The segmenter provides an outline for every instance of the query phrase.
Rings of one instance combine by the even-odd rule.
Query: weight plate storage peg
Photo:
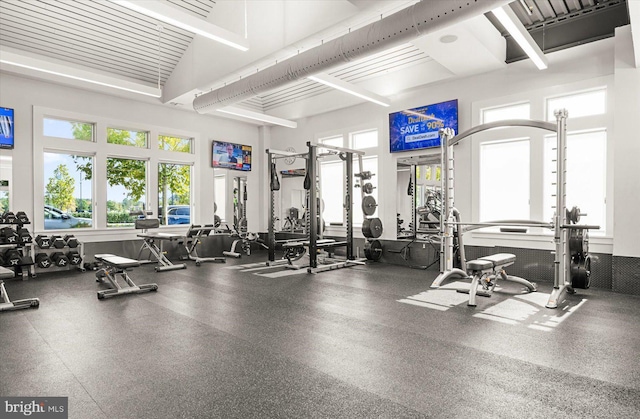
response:
[[[365,237],[370,238],[376,238],[380,237],[383,231],[382,221],[378,218],[369,218],[365,219],[362,225],[362,232]]]
[[[379,261],[382,255],[383,250],[381,244],[382,243],[378,240],[365,241],[364,252],[365,256],[368,260],[375,261]]]
[[[376,199],[372,196],[368,195],[363,198],[362,203],[362,209],[363,213],[367,216],[370,216],[374,214],[376,210],[377,204]]]

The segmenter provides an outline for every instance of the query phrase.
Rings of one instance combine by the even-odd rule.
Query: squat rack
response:
[[[566,128],[567,110],[561,109],[554,112],[556,124],[543,121],[521,119],[498,121],[479,125],[457,135],[449,127],[440,131],[442,159],[442,191],[443,211],[440,223],[441,244],[440,273],[431,287],[436,288],[450,276],[468,277],[463,257],[461,269],[453,268],[453,226],[457,226],[458,235],[462,234],[462,225],[472,226],[464,230],[468,230],[495,225],[524,225],[550,228],[554,230],[554,287],[546,305],[547,308],[557,308],[567,293],[576,293],[571,283],[569,239],[569,230],[573,228],[596,229],[600,227],[586,225],[576,226],[569,223],[566,207]],[[557,133],[556,152],[556,194],[555,215],[552,223],[533,221],[497,221],[485,223],[460,223],[457,211],[453,206],[454,194],[453,146],[471,135],[494,128],[519,126],[537,128]]]
[[[358,157],[360,172],[362,172],[362,158],[364,152],[356,150],[322,144],[318,145],[307,142],[308,151],[304,153],[294,153],[283,151],[267,149],[270,172],[270,205],[268,233],[269,257],[269,264],[275,264],[275,191],[279,189],[279,182],[277,176],[276,160],[291,157],[302,158],[306,160],[305,186],[308,186],[307,190],[309,199],[307,206],[307,229],[309,236],[308,246],[309,250],[309,263],[308,272],[313,273],[360,264],[355,258],[353,242],[353,223],[352,192],[354,180],[353,160],[354,156]],[[326,155],[337,155],[345,164],[346,189],[344,205],[346,212],[346,236],[345,241],[332,241],[326,240],[319,241],[319,207],[317,203],[320,197],[315,183],[319,173],[318,166],[318,159]],[[338,246],[346,246],[346,260],[340,262],[318,267],[318,249]],[[327,154],[319,153],[319,149],[328,150]]]

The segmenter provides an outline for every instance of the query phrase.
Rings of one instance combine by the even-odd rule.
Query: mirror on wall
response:
[[[12,181],[12,157],[10,156],[0,155],[0,213],[11,210],[10,203],[10,188]]]
[[[397,164],[397,183],[398,187],[397,198],[397,238],[418,238],[422,235],[437,233],[439,229],[441,206],[441,158],[439,153],[430,155],[416,156],[398,159]]]
[[[247,202],[248,198],[247,185],[247,180],[246,176],[233,176],[233,187],[232,191],[233,201],[233,228],[239,232],[248,232],[247,211]]]

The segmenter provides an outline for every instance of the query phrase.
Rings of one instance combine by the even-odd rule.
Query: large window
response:
[[[328,224],[333,223],[342,224],[344,221],[344,187],[345,181],[342,161],[328,161],[320,163],[321,173],[321,180],[320,185],[322,198],[324,202],[324,208],[323,219]]]
[[[582,213],[586,213],[586,216],[581,217],[580,223],[602,226],[600,230],[591,230],[590,234],[603,235],[606,222],[606,131],[599,130],[590,132],[576,133],[568,133],[567,138],[566,175],[566,204],[569,209],[574,206],[579,207]],[[546,220],[550,220],[554,213],[555,200],[556,164],[556,136],[545,138],[545,180],[544,215]]]
[[[137,216],[129,213],[146,209],[146,200],[147,180],[146,171],[147,163],[143,160],[119,158],[107,158],[107,227],[126,227],[133,226]]]
[[[600,87],[600,89],[570,94],[548,99],[546,104],[547,110],[547,121],[555,121],[556,119],[554,112],[559,109],[567,109],[569,118],[577,118],[587,116],[606,114],[606,89]]]
[[[50,152],[44,152],[44,229],[48,230],[92,227],[93,221],[92,181],[93,177],[93,156],[74,155]]]
[[[187,224],[191,224],[191,197],[191,165],[185,165],[166,163],[160,163],[158,166],[158,214],[161,214],[160,220],[162,225]]]
[[[378,146],[378,133],[377,129],[373,129],[375,130],[371,130],[356,132],[350,134],[351,142],[350,147],[357,150],[376,147]]]
[[[160,150],[190,153],[192,152],[192,146],[193,138],[185,138],[173,136],[163,135],[158,136],[158,146]]]
[[[529,219],[530,213],[529,199],[530,193],[529,141],[525,139],[483,143],[480,147],[480,221],[491,221],[509,219]]]
[[[319,143],[322,144],[335,147],[344,147],[344,140],[342,135],[338,136],[336,136],[323,138],[319,139]]]
[[[515,104],[483,109],[482,112],[481,119],[482,123],[487,123],[505,120],[516,119],[530,119],[530,103],[518,103],[520,104]]]

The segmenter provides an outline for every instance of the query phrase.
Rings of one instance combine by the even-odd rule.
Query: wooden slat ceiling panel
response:
[[[100,0],[0,0],[2,23],[0,27],[0,45],[10,47],[127,77],[155,85],[158,80],[158,65],[160,68],[160,83],[164,84],[193,39],[193,34],[176,27],[168,25],[108,1]],[[169,0],[174,4],[201,18],[206,18],[216,3],[212,0]]]

